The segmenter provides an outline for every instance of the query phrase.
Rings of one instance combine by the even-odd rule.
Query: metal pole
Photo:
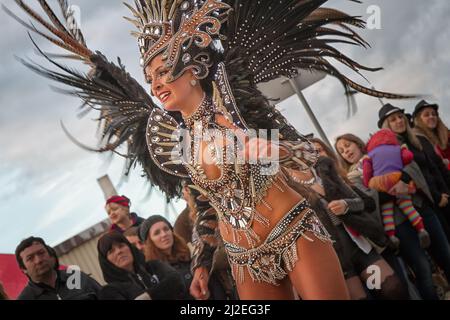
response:
[[[331,149],[333,148],[324,131],[320,125],[310,106],[307,101],[303,94],[299,89],[296,83],[293,79],[288,80],[293,88],[304,107],[313,124],[315,127],[324,143],[328,145]]]
[[[358,92],[353,90],[349,90],[344,94],[347,96],[350,109],[348,111],[347,115],[347,119],[348,119],[356,114],[358,110],[357,102],[356,101],[355,96]]]

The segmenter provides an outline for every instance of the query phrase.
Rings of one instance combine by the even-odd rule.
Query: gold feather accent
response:
[[[37,34],[45,38],[53,43],[58,46],[66,50],[74,53],[84,58],[84,60],[89,60],[89,57],[92,56],[92,52],[88,48],[81,44],[75,39],[72,36],[65,28],[61,32],[58,28],[62,27],[56,21],[57,27],[55,27],[50,24],[43,18],[21,0],[15,0],[18,6],[22,8],[28,15],[49,31],[55,36],[59,38],[60,40],[53,38],[39,30],[32,24],[28,24],[14,14],[4,6],[3,7],[6,12],[12,17],[27,28]],[[49,5],[41,0],[41,4],[48,15],[49,15],[51,20],[56,19],[56,17],[52,18],[51,16],[55,14],[49,9],[45,9]]]
[[[416,99],[420,97],[422,96],[420,95],[398,94],[395,94],[376,90],[368,88],[358,84],[351,80],[345,77],[344,78],[346,83],[352,88],[362,93],[379,98],[394,99]]]

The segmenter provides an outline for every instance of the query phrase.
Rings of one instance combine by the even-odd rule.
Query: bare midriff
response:
[[[284,190],[282,191],[274,185],[269,188],[266,195],[263,199],[272,208],[270,209],[265,205],[262,202],[256,206],[256,210],[269,221],[269,226],[266,226],[254,220],[251,226],[253,230],[260,238],[260,240],[256,246],[260,245],[265,240],[272,230],[281,219],[303,199],[301,195],[285,184],[280,180],[285,178],[279,174],[275,182]],[[221,220],[219,222],[219,228],[222,238],[227,242],[234,243],[239,246],[245,248],[250,249],[251,247],[248,243],[246,237],[240,232],[241,237],[239,242],[235,243],[231,225]],[[221,171],[219,167],[213,164],[207,164],[202,166],[208,179],[218,179],[221,175]],[[294,222],[301,218],[301,214]]]
[[[253,230],[260,238],[260,240],[256,247],[260,245],[267,237],[280,220],[304,198],[289,187],[279,182],[277,183],[283,187],[284,192],[280,191],[277,187],[273,186],[269,189],[267,194],[264,200],[270,205],[272,209],[267,208],[263,203],[256,206],[256,210],[269,221],[269,227],[263,225],[257,221],[254,220],[251,226]],[[234,243],[233,237],[231,230],[231,226],[225,222],[219,220],[219,229],[223,239],[228,242]],[[239,243],[235,243],[237,245],[249,249],[251,248],[246,239],[242,234]],[[301,215],[296,218],[293,223],[301,218],[304,215]],[[284,179],[280,177],[276,180]]]

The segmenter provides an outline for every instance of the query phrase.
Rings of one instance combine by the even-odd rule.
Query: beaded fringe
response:
[[[287,270],[290,271],[292,271],[295,265],[295,264],[298,260],[297,247],[296,242],[295,242],[285,250],[282,254],[282,258]]]
[[[239,283],[243,283],[245,280],[245,274],[244,269],[246,268],[253,282],[266,282],[278,286],[277,281],[282,279],[288,275],[284,268],[280,265],[274,265],[274,269],[270,270],[270,272],[264,271],[259,270],[259,272],[252,268],[248,265],[240,265],[234,264],[232,270],[233,276],[235,281],[239,281]],[[295,240],[291,245],[286,248],[281,255],[282,260],[287,271],[291,272],[299,258],[297,252],[297,245]],[[306,237],[307,239],[312,241],[310,238]]]
[[[297,248],[297,241],[301,236],[311,242],[315,240],[306,235],[304,231],[300,231],[297,238],[280,253],[281,259],[280,264],[273,264],[270,270],[253,269],[250,264],[238,264],[232,263],[232,271],[234,279],[240,283],[245,282],[245,275],[244,268],[246,268],[251,278],[254,282],[266,282],[276,286],[280,285],[276,282],[287,276],[288,272],[292,272],[299,258]],[[309,231],[313,233],[316,238],[323,242],[332,241],[328,233],[324,229],[323,231],[313,228],[313,230],[305,229],[305,231]]]

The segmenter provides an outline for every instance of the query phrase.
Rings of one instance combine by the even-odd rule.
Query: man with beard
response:
[[[97,294],[101,287],[95,280],[78,270],[59,270],[59,263],[55,252],[51,247],[47,246],[43,239],[35,237],[29,237],[21,242],[17,247],[15,252],[16,258],[20,268],[29,279],[29,283],[19,295],[18,300],[93,300],[97,298]]]

